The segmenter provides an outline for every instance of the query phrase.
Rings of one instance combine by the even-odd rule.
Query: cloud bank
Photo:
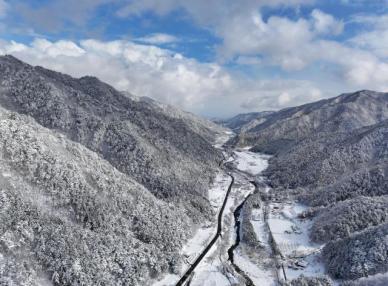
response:
[[[244,0],[240,1],[222,0],[211,1],[157,0],[129,1],[122,0],[70,1],[55,0],[37,7],[18,1],[12,6],[4,0],[0,0],[0,24],[7,25],[7,13],[16,9],[30,27],[25,27],[36,38],[28,42],[0,40],[0,54],[12,54],[33,65],[40,65],[78,77],[86,75],[95,75],[119,89],[127,91],[139,96],[148,96],[177,106],[190,111],[210,116],[227,116],[240,112],[283,108],[359,89],[388,90],[388,13],[350,15],[345,19],[338,18],[314,6],[316,2],[308,0]],[[124,37],[118,40],[102,40],[95,37],[82,37],[74,41],[61,37],[52,40],[44,36],[37,36],[34,31],[44,32],[50,30],[61,31],[67,24],[84,29],[94,12],[108,5],[113,13],[112,17],[119,20],[149,18],[151,14],[161,19],[170,17],[178,11],[182,21],[191,22],[197,27],[210,33],[218,39],[211,48],[214,52],[214,58],[207,61],[185,55],[175,48],[188,41],[161,29],[138,37]],[[283,9],[293,10],[292,16],[285,13],[277,13]],[[343,5],[355,5],[344,0]],[[298,12],[301,7],[306,8],[304,13]],[[358,1],[359,6],[368,2]]]
[[[163,102],[167,102],[187,110],[207,115],[214,115],[222,116],[231,115],[237,111],[244,111],[258,108],[273,109],[284,107],[293,99],[301,102],[316,99],[320,94],[319,90],[307,81],[289,80],[269,80],[257,81],[233,74],[218,64],[212,63],[202,63],[166,49],[148,45],[142,45],[127,41],[115,41],[105,42],[89,39],[77,43],[70,41],[63,41],[51,42],[45,39],[36,39],[29,45],[4,41],[0,43],[0,54],[11,54],[33,65],[39,65],[78,77],[86,75],[94,75],[111,84],[119,90],[129,91],[135,95],[152,97]],[[290,101],[282,99],[284,89],[288,90]]]

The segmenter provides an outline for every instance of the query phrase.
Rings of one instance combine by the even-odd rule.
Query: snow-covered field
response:
[[[168,274],[164,276],[163,279],[160,280],[152,284],[154,286],[170,286],[174,285],[179,281],[180,277],[181,276],[170,274]]]
[[[271,264],[272,258],[270,257],[271,249],[269,242],[269,238],[264,219],[263,209],[255,209],[252,213],[252,218],[251,222],[254,228],[257,238],[266,249],[261,253],[245,253],[245,248],[240,245],[234,252],[234,257],[235,263],[252,281],[255,285],[268,286],[277,285],[277,278],[276,269],[265,266],[265,264]],[[267,168],[269,156],[264,155],[251,152],[248,151],[249,147],[235,152],[236,164],[237,169],[251,175],[257,179],[259,174]]]
[[[323,264],[320,260],[320,251],[323,245],[316,244],[311,242],[308,235],[312,222],[306,219],[304,220],[298,218],[298,215],[308,208],[305,207],[297,203],[290,202],[288,203],[272,203],[270,206],[270,212],[268,220],[268,223],[276,243],[280,251],[285,259],[284,264],[286,275],[289,280],[296,278],[303,274],[305,276],[320,276],[325,274],[325,269]]]
[[[264,247],[269,248],[270,248],[269,242],[269,236],[266,224],[264,219],[264,215],[263,208],[259,208],[261,209],[256,209],[252,210],[252,212],[251,223],[254,229],[257,239],[261,242]]]
[[[264,265],[273,265],[272,251],[271,247],[269,243],[269,235],[267,227],[265,222],[263,208],[258,209],[252,209],[251,221],[250,221],[255,231],[256,237],[264,248],[261,253],[249,253],[249,255],[246,253],[244,248],[240,247],[235,252],[235,262],[250,278],[255,285],[266,286],[270,286],[277,285],[277,277],[276,268],[272,266],[272,268]]]
[[[254,176],[259,174],[263,171],[268,167],[268,160],[269,156],[257,153],[255,153],[245,150],[234,151],[235,157],[236,167],[241,171],[248,173]]]
[[[235,262],[240,268],[242,270],[247,274],[255,285],[260,286],[273,286],[277,285],[277,281],[276,274],[273,269],[266,269],[250,261],[246,255],[242,255],[240,251],[236,251],[234,256]]]

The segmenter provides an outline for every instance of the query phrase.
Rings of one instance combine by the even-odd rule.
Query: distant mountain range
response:
[[[253,124],[252,128],[245,128],[234,140],[234,145],[255,146],[255,150],[270,153],[276,152],[289,146],[298,141],[316,133],[348,131],[378,123],[388,118],[387,100],[388,94],[370,91],[360,91],[355,93],[344,94],[337,97],[316,102],[296,107],[289,108],[256,118],[252,118],[251,123],[258,119],[261,124]],[[245,122],[242,126],[235,128],[240,128],[247,125]]]
[[[265,121],[265,118],[275,112],[269,111],[265,111],[261,112],[256,112],[241,114],[239,114],[231,118],[223,120],[216,120],[215,122],[226,127],[231,129],[236,132],[244,131],[249,130],[260,124]]]

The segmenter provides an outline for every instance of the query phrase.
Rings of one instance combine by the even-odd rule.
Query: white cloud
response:
[[[243,65],[257,65],[255,66],[262,64],[262,59],[258,58],[260,57],[252,56],[238,56],[235,62],[238,64]]]
[[[120,90],[127,90],[138,95],[147,96],[182,107],[186,109],[196,106],[208,96],[223,92],[230,87],[232,77],[215,64],[203,64],[170,51],[153,46],[136,44],[132,42],[121,41],[103,42],[95,40],[88,40],[82,41],[78,44],[68,41],[51,42],[47,40],[40,39],[34,41],[28,46],[13,42],[3,42],[0,48],[2,54],[11,53],[25,61],[34,65],[40,65],[70,74],[76,77],[87,75],[94,75],[111,84]]]
[[[239,64],[278,67],[288,72],[300,71],[318,63],[337,73],[338,81],[343,81],[351,88],[363,88],[386,89],[388,85],[387,62],[381,58],[387,56],[387,43],[388,33],[386,29],[388,21],[388,17],[381,17],[377,20],[373,17],[363,15],[353,20],[385,28],[368,33],[360,34],[351,44],[329,39],[344,32],[344,21],[315,8],[307,18],[290,19],[286,17],[272,16],[264,20],[259,9],[265,6],[286,6],[297,7],[312,1],[279,1],[259,0],[230,1],[226,0],[210,1],[201,0],[195,1],[171,0],[162,1],[150,0],[132,2],[119,12],[121,16],[139,14],[150,10],[158,14],[163,15],[180,8],[186,11],[196,23],[213,31],[215,35],[222,39],[222,43],[217,47],[220,62],[234,61]]]
[[[256,10],[261,7],[277,7],[283,5],[283,6],[296,7],[303,4],[310,4],[314,2],[314,0],[244,0],[240,1],[222,0],[212,0],[214,1],[202,0],[191,1],[183,0],[166,0],[162,1],[158,0],[144,0],[142,1],[131,1],[126,5],[121,8],[118,12],[119,16],[124,17],[132,15],[138,15],[148,11],[154,12],[160,15],[165,15],[173,11],[180,9],[184,9],[194,20],[203,25],[212,25],[224,21],[225,18],[238,14],[246,14],[247,12]]]
[[[157,45],[160,45],[174,43],[178,42],[179,40],[178,38],[172,35],[161,33],[157,33],[149,35],[148,35],[144,37],[136,38],[135,41],[142,43]]]
[[[388,90],[388,63],[382,57],[387,55],[387,45],[386,37],[387,31],[378,30],[371,33],[362,34],[353,40],[358,44],[349,45],[332,40],[325,39],[322,35],[339,33],[343,28],[343,23],[318,10],[314,10],[310,18],[293,20],[283,17],[271,16],[265,22],[259,12],[251,13],[249,17],[236,18],[228,23],[219,33],[222,33],[223,43],[218,49],[222,59],[232,59],[237,55],[237,59],[246,56],[253,58],[258,56],[262,59],[259,63],[261,67],[265,65],[279,67],[286,71],[300,71],[314,64],[321,63],[338,72],[338,81],[343,80],[351,89],[366,88]],[[376,40],[380,34],[380,41]]]
[[[316,58],[332,63],[336,64],[341,71],[340,76],[353,88],[362,88],[360,89],[369,88],[384,91],[388,90],[388,63],[380,59],[370,52],[351,47],[346,46],[342,44],[330,41],[320,41],[313,46],[317,53]]]
[[[227,69],[216,63],[202,63],[169,50],[150,45],[143,45],[121,40],[104,42],[91,39],[77,43],[65,40],[53,42],[43,39],[36,39],[29,45],[14,42],[0,41],[0,54],[10,53],[31,64],[43,66],[79,77],[86,75],[93,75],[111,84],[120,90],[126,90],[136,95],[149,97],[172,104],[193,112],[210,115],[230,115],[234,113],[267,109],[278,109],[320,99],[324,97],[336,95],[331,85],[322,84],[319,79],[316,83],[306,80],[301,80],[274,78],[261,79],[256,77],[249,78]],[[304,65],[310,60],[319,59],[338,64],[338,76],[334,81],[344,91],[367,88],[387,90],[388,65],[366,51],[359,50],[331,41],[314,41],[308,40],[299,55],[290,53],[296,61],[300,57]],[[322,78],[332,76],[333,71],[328,75],[319,70],[317,76]],[[275,54],[273,60],[287,60]],[[281,19],[272,19],[281,23],[288,23]],[[247,57],[246,63],[255,58]],[[305,25],[305,21],[298,25]]]
[[[279,105],[283,106],[287,104],[291,101],[291,97],[289,93],[287,92],[283,92],[279,95],[278,100]]]
[[[120,90],[126,90],[136,95],[143,96],[148,96],[161,101],[166,102],[196,113],[218,116],[232,115],[237,112],[241,112],[264,109],[275,109],[311,101],[313,92],[321,94],[315,85],[307,81],[291,80],[264,80],[248,79],[238,74],[232,73],[216,63],[203,63],[168,50],[149,45],[142,45],[126,41],[116,41],[104,42],[91,39],[76,43],[69,41],[51,42],[47,40],[40,39],[34,41],[29,45],[25,45],[15,42],[0,41],[0,54],[11,53],[17,57],[33,65],[39,65],[78,77],[86,75],[93,75],[111,84]],[[279,102],[277,97],[285,91],[290,96]]]
[[[100,6],[111,3],[116,2],[116,0],[54,0],[50,1],[43,1],[46,2],[35,6],[33,1],[13,1],[18,5],[13,5],[14,12],[25,21],[24,25],[40,32],[44,31],[53,33],[57,33],[66,29],[68,30],[71,26],[75,26],[78,28],[84,28],[86,23],[94,16],[96,11]]]
[[[18,43],[14,41],[9,42],[3,41],[1,42],[0,43],[1,48],[0,50],[0,54],[11,54],[15,53],[22,52],[28,49],[28,46],[24,45],[25,44]]]
[[[388,30],[376,30],[374,31],[366,32],[358,35],[352,38],[350,41],[354,46],[367,50],[371,51],[379,57],[388,58]]]
[[[351,20],[364,26],[364,30],[349,40],[351,44],[359,48],[366,50],[371,51],[376,55],[382,58],[388,59],[388,14],[378,15],[380,16],[372,15],[358,15]]]
[[[276,80],[263,80],[255,82],[253,90],[246,90],[244,94],[244,98],[241,103],[241,107],[246,111],[261,110],[272,110],[306,103],[318,100],[324,97],[321,90],[315,86],[315,84],[306,80],[289,80],[280,79]]]
[[[194,112],[221,115],[244,111],[281,108],[315,100],[344,91],[367,88],[388,91],[388,15],[359,15],[346,22],[315,8],[306,16],[297,13],[299,6],[311,3],[315,0],[219,0],[209,1],[163,0],[124,1],[108,0],[85,0],[80,4],[75,0],[58,0],[32,9],[28,4],[20,4],[18,10],[23,18],[33,24],[30,28],[30,36],[39,38],[28,44],[0,40],[0,54],[10,53],[30,63],[41,65],[79,77],[88,74],[96,76],[120,89],[173,104]],[[116,13],[123,18],[151,11],[162,16],[178,9],[184,20],[190,19],[198,26],[208,30],[221,40],[216,48],[216,62],[201,62],[168,49],[183,41],[171,35],[162,33],[151,34],[128,41],[100,41],[91,39],[78,42],[66,40],[52,42],[35,33],[41,29],[60,31],[64,23],[81,28],[90,20],[96,8],[114,1],[121,9]],[[289,18],[275,12],[286,6],[295,9],[297,17]],[[348,34],[343,30],[355,24],[361,24],[362,30],[351,30],[357,34],[351,39],[343,40]],[[0,17],[6,16],[7,5],[4,0],[0,0]],[[262,7],[270,7],[267,11],[274,11],[272,15],[263,18]],[[240,75],[240,70],[250,71]],[[0,25],[0,31],[6,27]]]
[[[32,42],[32,48],[36,50],[39,53],[45,54],[51,57],[63,56],[76,57],[83,55],[86,52],[76,44],[74,42],[62,40],[53,43],[45,39],[37,39]]]
[[[311,14],[312,18],[313,24],[315,31],[321,34],[329,34],[338,35],[342,33],[344,28],[344,24],[343,21],[336,20],[332,15],[328,14],[325,13],[317,9],[314,9]]]
[[[219,49],[220,55],[226,59],[232,58],[236,55],[247,55],[251,56],[260,55],[264,57],[267,63],[279,65],[287,70],[296,70],[304,68],[308,60],[309,53],[305,53],[301,54],[301,45],[310,42],[314,35],[310,29],[310,23],[303,19],[292,21],[286,18],[272,16],[265,23],[259,12],[254,12],[248,17],[245,15],[240,18],[235,18],[234,21],[227,23],[222,32],[223,44]]]
[[[386,29],[386,28],[388,24],[388,14],[377,15],[371,14],[357,14],[359,15],[352,16],[351,22],[357,23],[365,25],[369,25],[371,27],[379,29]]]

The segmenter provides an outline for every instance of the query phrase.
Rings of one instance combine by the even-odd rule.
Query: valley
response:
[[[368,286],[387,279],[388,254],[388,94],[364,90],[273,112],[257,112],[237,116],[217,124],[167,105],[121,92],[93,77],[75,78],[39,67],[31,66],[11,56],[0,56],[0,285],[74,285],[233,286],[237,285],[326,286]]]
[[[238,245],[237,232],[241,232],[239,225],[236,221],[236,214],[250,195],[255,191],[255,186],[248,181],[248,176],[244,174],[236,172],[236,165],[240,165],[242,171],[247,172],[254,170],[254,174],[259,174],[265,166],[265,159],[259,157],[255,154],[243,151],[237,155],[229,150],[223,148],[223,144],[231,137],[231,133],[227,133],[219,138],[215,146],[223,151],[225,158],[222,164],[222,172],[217,175],[212,187],[208,193],[209,200],[217,216],[214,223],[206,223],[199,228],[192,239],[183,247],[182,254],[185,258],[182,270],[182,276],[179,281],[179,275],[170,275],[152,285],[186,285],[187,282],[191,285],[230,285],[230,283],[243,283],[244,279],[241,274],[238,265],[232,262],[234,250]],[[242,154],[246,155],[244,158]]]

